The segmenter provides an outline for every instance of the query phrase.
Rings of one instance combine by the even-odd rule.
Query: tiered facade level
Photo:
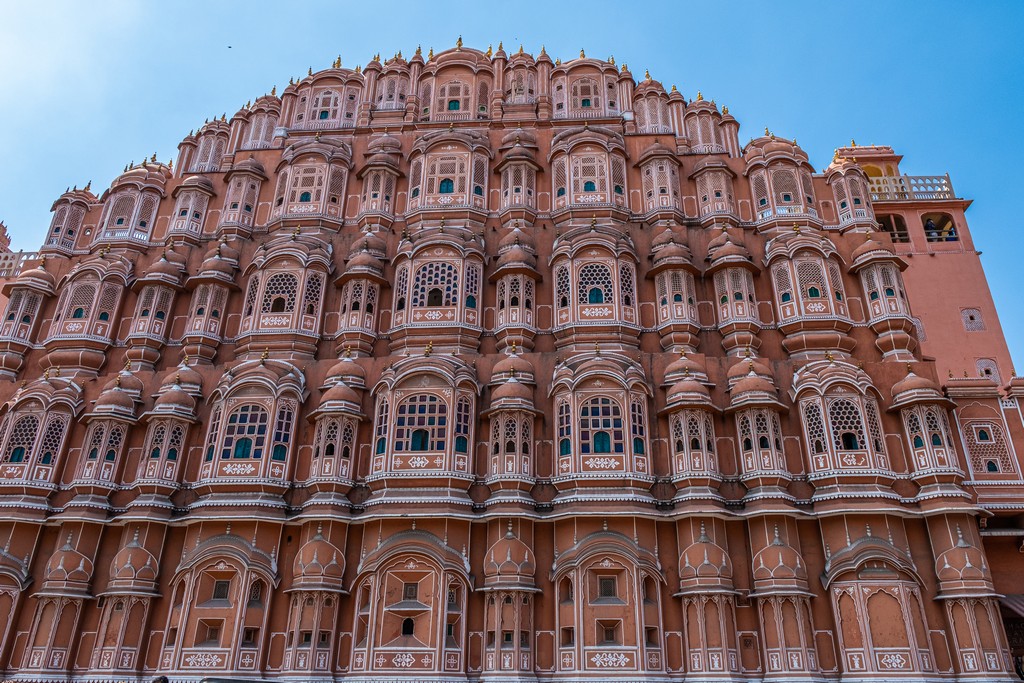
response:
[[[19,681],[243,679],[293,681],[1004,681],[1012,679],[1024,580],[1020,565],[1024,380],[1016,379],[963,211],[947,177],[903,176],[891,147],[849,145],[817,172],[797,143],[768,133],[740,146],[736,118],[699,95],[693,100],[604,60],[482,51],[456,49],[316,72],[184,138],[176,162],[131,164],[99,197],[86,186],[58,198],[42,251],[6,283],[0,350],[0,674]]]

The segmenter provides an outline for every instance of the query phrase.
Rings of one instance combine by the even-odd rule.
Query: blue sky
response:
[[[912,174],[950,173],[958,195],[976,200],[967,214],[1018,369],[1024,367],[1024,298],[1015,295],[1021,283],[1020,181],[1009,158],[1024,136],[1024,51],[1016,33],[1024,27],[1024,2],[929,2],[925,3],[781,2],[598,2],[360,2],[141,2],[0,1],[0,218],[9,226],[15,249],[36,250],[48,225],[50,204],[68,186],[89,181],[100,193],[128,162],[156,153],[162,161],[174,157],[179,140],[208,117],[234,113],[242,104],[306,72],[307,67],[326,68],[339,53],[346,67],[366,63],[372,55],[452,47],[460,33],[467,45],[483,48],[503,40],[507,51],[522,44],[535,54],[543,44],[552,57],[573,58],[583,47],[592,57],[613,55],[639,77],[648,68],[654,78],[692,98],[698,90],[728,107],[741,123],[741,143],[768,126],[777,134],[797,138],[817,169],[827,164],[834,148],[854,138],[861,144],[889,144],[904,155],[903,171]]]

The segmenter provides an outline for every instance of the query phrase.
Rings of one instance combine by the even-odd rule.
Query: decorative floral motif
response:
[[[882,666],[888,669],[902,669],[906,667],[907,661],[903,655],[898,653],[889,653],[880,657],[880,662]]]
[[[222,656],[210,653],[196,653],[184,658],[184,663],[187,667],[200,668],[208,668],[219,667],[222,662]]]
[[[410,668],[415,662],[415,657],[409,653],[401,653],[394,656],[391,662],[396,666],[404,668]]]
[[[595,653],[591,660],[596,667],[605,668],[609,667],[616,668],[625,667],[629,665],[630,661],[629,657],[622,653]]]
[[[593,458],[593,457],[583,461],[587,466],[594,469],[616,469],[620,466],[618,460],[611,458]]]

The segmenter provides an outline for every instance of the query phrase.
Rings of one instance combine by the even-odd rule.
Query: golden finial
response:
[[[416,51],[415,52],[415,56],[422,56],[422,54],[421,45],[417,45]]]
[[[361,65],[357,65],[355,68],[355,73],[360,73],[362,72],[362,68]]]
[[[226,122],[226,113],[222,113],[221,121],[224,122]],[[155,158],[155,155],[154,156]]]
[[[84,186],[84,191],[90,191],[91,189],[91,178],[87,183],[85,187]]]
[[[294,77],[290,77],[289,80],[289,85],[294,85]],[[274,94],[273,91],[272,94]],[[275,87],[276,89],[276,86]]]
[[[906,365],[908,375],[913,374],[913,370],[912,365],[909,361]]]
[[[523,55],[524,53],[524,47],[522,43],[521,43],[519,47],[518,55]]]
[[[399,50],[396,55],[396,58],[402,60],[400,59],[404,59],[403,55],[401,50]]]
[[[374,55],[373,60],[379,62],[380,60],[380,54],[379,52]]]
[[[432,46],[430,49],[429,47],[428,60],[432,60],[434,57],[434,52]]]
[[[560,66],[561,64],[562,63],[560,58],[556,58],[555,63],[556,66]]]
[[[702,91],[698,90],[696,101],[703,101],[704,99],[702,93]]]
[[[489,43],[486,53],[485,53],[488,58],[492,58],[493,54],[492,46]]]
[[[613,67],[614,66],[616,62],[615,61],[614,55],[610,55],[608,59],[609,65],[610,63]]]
[[[316,142],[319,142],[321,138],[321,132],[319,131],[315,134],[314,138]]]
[[[350,344],[346,344],[344,348],[344,358],[351,358],[351,346]]]
[[[728,106],[724,105],[723,105],[722,109],[722,113],[723,115],[727,115],[729,113],[729,109]]]
[[[269,347],[265,347],[262,353],[259,361],[261,366],[264,365],[266,361],[269,357]]]
[[[131,367],[131,363],[130,359],[126,358],[125,363],[123,369],[124,372],[130,372]]]
[[[247,109],[251,108],[251,100],[247,100],[245,107]]]
[[[189,354],[185,353],[182,360],[183,365],[187,367],[189,363],[190,359]]]
[[[503,42],[499,40],[498,51],[503,51]]]
[[[851,137],[850,147],[857,147],[857,145],[854,138],[853,140]]]
[[[334,64],[334,68],[341,68],[342,64],[342,60],[341,59],[340,54],[339,54],[336,59]]]
[[[671,92],[674,93],[678,92],[677,86],[674,83],[671,87]]]
[[[581,48],[579,55],[579,59],[580,57],[582,59],[586,57],[584,50],[584,49]]]
[[[769,128],[766,126],[765,125],[764,132],[764,136],[767,137],[771,135]]]
[[[628,67],[627,63],[624,62],[621,67],[620,71],[622,72],[626,72],[628,71]]]
[[[43,379],[45,380],[49,380],[50,378],[50,369],[48,366],[44,371]]]
[[[157,156],[155,152],[154,152],[151,157],[150,161],[152,162],[156,162],[156,158]]]
[[[454,124],[453,122],[449,122],[449,126],[448,128],[449,132],[453,131],[454,129]]]
[[[511,340],[511,355],[517,355],[517,344],[515,340]]]
[[[311,65],[308,69],[307,76],[311,76],[312,74],[312,72]]]
[[[463,42],[461,34],[456,42],[456,48],[457,50],[461,50],[463,46]]]
[[[831,350],[830,350],[826,352],[825,357],[830,363],[834,362],[834,357]]]
[[[180,387],[181,384],[180,373],[176,373],[174,381],[174,384],[179,387]]]
[[[800,226],[798,224],[794,223],[792,227],[794,233],[799,234],[800,234],[801,230]]]
[[[591,225],[591,231],[596,230],[596,222],[597,224],[596,218],[596,214],[594,214],[593,216],[592,214]]]
[[[964,370],[963,375],[964,378],[968,378],[968,374],[967,370]]]
[[[838,148],[836,148],[835,150],[834,148],[834,153],[832,161],[833,163],[837,163],[839,159],[839,155]]]
[[[651,79],[651,77],[648,69],[645,69],[645,79],[646,81],[650,81]]]
[[[433,346],[432,341],[428,341],[426,346],[424,350],[424,355],[425,357],[429,357],[431,355]]]

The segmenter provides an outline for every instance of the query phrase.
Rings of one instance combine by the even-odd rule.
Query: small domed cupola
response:
[[[483,566],[485,586],[490,588],[531,589],[535,587],[536,560],[532,550],[513,533],[511,519],[506,534],[493,544],[486,553]]]
[[[686,548],[680,556],[679,561],[680,593],[700,592],[715,592],[728,591],[732,589],[733,568],[728,553],[707,535],[704,522],[701,522],[699,535],[695,542]]]
[[[325,590],[337,592],[345,592],[343,578],[346,564],[344,553],[322,535],[322,527],[318,526],[316,534],[301,547],[296,555],[293,565],[294,582],[293,590]]]

